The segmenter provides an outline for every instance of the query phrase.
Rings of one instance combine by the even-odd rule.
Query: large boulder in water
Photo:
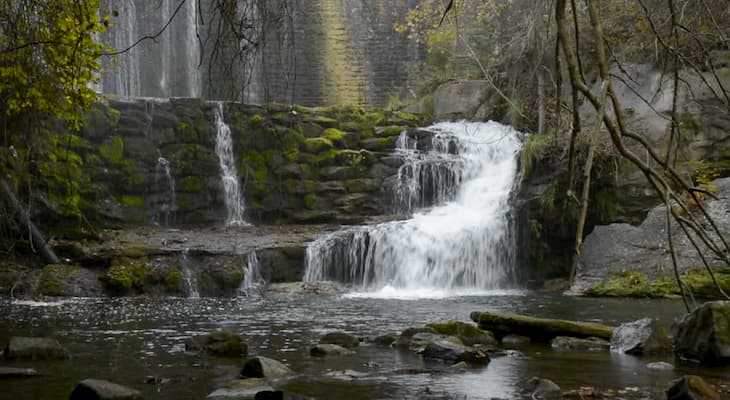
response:
[[[692,375],[686,375],[672,382],[672,386],[667,391],[667,400],[720,400],[721,396],[702,379],[701,377]]]
[[[498,336],[504,336],[513,333],[529,337],[534,340],[548,342],[553,338],[559,336],[565,336],[583,338],[596,337],[608,340],[612,335],[614,328],[610,326],[595,323],[553,319],[546,319],[514,314],[485,312],[472,312],[469,318],[478,323],[479,328],[493,332]]]
[[[465,362],[471,364],[487,364],[490,360],[486,353],[472,347],[461,345],[445,339],[440,339],[428,344],[425,348],[422,353],[423,358],[427,360],[434,360],[443,362],[449,364],[455,364],[461,362]]]
[[[470,346],[481,345],[494,346],[498,344],[492,333],[481,329],[471,324],[458,321],[450,321],[443,323],[433,323],[426,325],[442,334],[458,337],[464,345]]]
[[[681,318],[675,327],[674,344],[676,354],[683,358],[709,364],[730,364],[730,301],[717,301],[707,303]]]
[[[355,353],[351,350],[336,344],[319,344],[310,349],[310,355],[317,357],[331,356],[346,355],[350,355]]]
[[[634,322],[624,323],[615,329],[611,338],[611,351],[621,353],[637,355],[643,355],[664,353],[671,350],[671,339],[665,329],[656,320],[649,318],[645,318]]]
[[[194,336],[185,343],[185,347],[186,351],[202,351],[212,355],[230,357],[247,357],[248,345],[240,336],[227,329],[221,329],[205,335]]]
[[[140,391],[108,381],[95,379],[87,379],[78,383],[71,394],[70,400],[138,400],[142,399],[142,395]]]
[[[57,359],[70,359],[70,352],[62,346],[57,340],[49,338],[37,337],[12,337],[6,347],[4,353],[5,359],[27,359],[34,360]]]
[[[240,375],[245,378],[263,378],[272,379],[284,377],[293,373],[287,366],[280,362],[272,359],[260,356],[257,356],[246,361]]]
[[[334,344],[350,349],[354,348],[359,346],[360,341],[358,337],[354,335],[344,332],[332,332],[326,334],[320,339],[319,344]]]

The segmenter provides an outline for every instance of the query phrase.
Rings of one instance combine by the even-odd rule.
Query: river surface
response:
[[[30,367],[38,369],[44,376],[3,382],[0,398],[17,400],[34,399],[67,399],[76,382],[89,377],[109,380],[140,389],[148,399],[201,399],[228,380],[236,378],[242,364],[240,360],[227,360],[185,353],[184,342],[188,337],[220,328],[228,328],[242,334],[249,342],[249,355],[262,355],[285,362],[298,374],[295,379],[280,383],[284,388],[323,399],[381,399],[415,396],[426,391],[469,399],[518,398],[523,396],[525,382],[534,376],[549,378],[566,390],[590,386],[622,392],[625,398],[660,398],[674,377],[688,373],[698,374],[713,382],[727,377],[730,370],[724,368],[704,369],[678,362],[675,371],[652,371],[644,365],[657,359],[601,353],[572,353],[553,351],[547,346],[533,345],[503,357],[493,358],[487,367],[460,372],[448,371],[439,364],[424,363],[418,355],[396,349],[363,344],[354,356],[320,359],[309,357],[308,350],[326,331],[343,330],[365,337],[433,322],[452,320],[468,321],[471,311],[500,311],[617,324],[648,316],[656,317],[667,326],[683,310],[680,302],[669,300],[604,299],[577,298],[531,293],[506,292],[499,295],[412,300],[350,296],[290,301],[268,299],[256,296],[228,299],[145,298],[75,299],[47,303],[0,300],[0,343],[6,343],[12,335],[54,336],[74,355],[70,361],[18,362],[0,361],[0,366]],[[365,377],[350,380],[331,376],[332,372],[346,369],[367,373]],[[145,384],[149,376],[170,379],[166,384]],[[676,363],[671,357],[664,360]]]

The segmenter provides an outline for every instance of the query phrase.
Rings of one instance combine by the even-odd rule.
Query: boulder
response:
[[[422,333],[422,332],[435,334],[439,333],[435,329],[428,327],[412,327],[404,330],[399,336],[396,342],[396,346],[405,347],[409,346],[412,336],[418,333]]]
[[[598,351],[608,351],[610,347],[610,343],[608,341],[598,338],[589,338],[585,339],[563,336],[559,336],[552,339],[550,343],[552,348],[557,350],[570,351],[595,352]]]
[[[721,396],[700,377],[692,375],[686,375],[674,381],[673,381],[671,386],[667,391],[667,400],[720,400]]]
[[[481,345],[494,346],[498,344],[492,333],[481,329],[473,325],[467,323],[456,321],[449,321],[444,323],[434,323],[426,325],[426,326],[434,329],[439,333],[458,337],[464,345],[470,346]]]
[[[39,337],[12,337],[5,349],[4,356],[8,360],[17,359],[43,360],[48,359],[70,359],[70,353],[55,339]]]
[[[557,336],[565,336],[583,338],[596,337],[609,340],[613,331],[613,327],[595,323],[553,319],[546,319],[514,314],[483,312],[472,312],[470,316],[473,321],[477,322],[480,329],[491,331],[498,336],[503,336],[512,333],[527,336],[534,340],[546,342]]]
[[[730,301],[717,301],[706,303],[680,319],[675,328],[674,341],[675,353],[682,358],[700,362],[706,364],[730,364]]]
[[[140,391],[108,381],[96,379],[85,379],[77,384],[70,396],[70,400],[137,400],[142,399],[142,395]]]
[[[310,355],[317,357],[331,356],[346,355],[354,354],[354,351],[338,345],[334,344],[318,344],[310,349]]]
[[[0,379],[8,378],[31,377],[39,375],[35,369],[29,368],[0,367]]]
[[[448,338],[442,335],[436,333],[424,332],[419,332],[412,336],[408,346],[409,350],[418,353],[420,353],[431,343],[438,340],[448,340],[451,342],[458,344],[462,344],[460,340],[459,340],[454,337]]]
[[[463,361],[470,364],[487,364],[490,360],[486,353],[472,347],[461,345],[445,339],[440,339],[428,344],[425,348],[422,353],[423,358],[427,360],[434,360],[443,362],[452,365]]]
[[[247,357],[248,345],[240,336],[227,329],[221,329],[205,335],[194,336],[185,343],[185,350],[188,351],[204,352],[212,355],[230,357]]]
[[[665,329],[655,320],[650,318],[646,318],[632,322],[622,324],[614,330],[610,343],[611,351],[621,353],[639,355],[643,355],[664,353],[671,350],[671,339]]]
[[[378,345],[385,346],[390,346],[394,344],[398,340],[399,334],[394,332],[389,332],[391,333],[386,333],[382,335],[377,336],[368,338],[368,342]]]
[[[245,363],[240,374],[244,378],[263,378],[272,379],[284,377],[293,373],[287,366],[280,362],[272,359],[260,356],[259,356],[248,359]]]
[[[501,338],[501,343],[505,346],[520,346],[531,343],[531,339],[529,337],[515,334],[508,334]]]
[[[360,341],[358,337],[354,335],[344,332],[333,332],[326,334],[320,339],[319,344],[334,344],[350,349],[354,348],[359,346]]]
[[[264,391],[273,391],[274,389],[267,383],[266,379],[260,378],[252,378],[248,379],[239,379],[230,381],[225,384],[208,395],[205,399],[212,400],[229,400],[254,399],[257,393]]]
[[[530,398],[536,400],[557,400],[562,398],[562,389],[556,384],[548,379],[533,377],[528,381],[528,385],[531,389]]]

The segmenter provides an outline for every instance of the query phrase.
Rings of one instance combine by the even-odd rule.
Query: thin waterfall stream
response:
[[[218,156],[224,193],[224,200],[227,212],[226,225],[233,226],[247,225],[243,218],[244,210],[244,206],[241,194],[239,178],[235,162],[235,158],[233,152],[233,145],[230,127],[225,122],[223,112],[223,103],[218,103],[215,109],[216,143],[215,149]]]
[[[437,297],[474,294],[512,287],[515,245],[510,222],[511,208],[509,201],[517,173],[516,155],[520,148],[520,134],[510,127],[495,123],[443,122],[424,129],[431,134],[414,140],[404,131],[398,141],[398,152],[406,160],[399,172],[395,191],[396,203],[407,209],[423,206],[427,197],[437,202],[434,207],[416,212],[410,219],[347,229],[320,237],[307,247],[305,281],[332,280],[351,286],[363,296],[390,297]]]

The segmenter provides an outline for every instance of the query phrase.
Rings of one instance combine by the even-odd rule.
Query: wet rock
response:
[[[446,336],[435,333],[425,332],[420,332],[412,336],[408,346],[409,350],[414,352],[419,353],[423,352],[426,347],[431,343],[438,340],[447,340],[454,343],[458,344],[462,344],[461,341],[454,337],[447,338]]]
[[[478,312],[472,312],[470,318],[477,323],[480,329],[492,331],[498,336],[513,333],[527,336],[534,340],[546,342],[557,336],[566,336],[582,338],[596,337],[608,340],[611,336],[614,328],[609,326],[595,323],[553,319],[547,319],[521,315],[504,313]]]
[[[423,358],[427,360],[434,360],[443,362],[447,364],[455,364],[462,361],[471,364],[477,364],[481,365],[486,364],[490,361],[486,353],[472,347],[457,344],[445,339],[441,339],[428,344],[422,353]]]
[[[142,395],[140,391],[108,381],[95,379],[86,379],[77,384],[70,396],[70,400],[137,400],[142,399]]]
[[[70,359],[70,353],[55,339],[39,337],[12,337],[5,349],[4,356],[8,360],[17,359],[43,360],[48,359]]]
[[[674,370],[674,365],[670,363],[661,361],[662,362],[654,362],[646,364],[646,368],[648,369],[662,371],[669,371]]]
[[[96,297],[100,296],[104,293],[102,284],[99,279],[100,275],[97,271],[72,265],[62,265],[48,265],[44,267],[40,275],[38,289],[37,293],[43,296],[82,297]]]
[[[266,289],[265,296],[269,298],[286,300],[287,299],[293,299],[310,298],[330,296],[337,296],[343,292],[334,282],[322,282],[294,282],[270,284]]]
[[[560,336],[553,339],[550,344],[553,349],[567,351],[583,351],[587,352],[608,351],[610,347],[610,343],[608,341],[598,338],[590,338],[584,339]]]
[[[437,334],[438,333],[435,329],[428,327],[412,327],[404,330],[399,336],[396,342],[396,346],[405,347],[409,346],[412,336],[418,333],[423,333],[421,332]]]
[[[312,400],[312,398],[307,396],[287,392],[278,390],[267,390],[258,392],[255,396],[253,400]]]
[[[293,373],[287,366],[280,362],[272,359],[260,356],[258,356],[247,360],[244,365],[240,375],[244,378],[264,378],[271,379],[284,377]]]
[[[528,385],[531,389],[531,398],[537,400],[556,400],[562,398],[562,392],[560,387],[551,380],[537,377],[533,377],[528,381]]]
[[[427,326],[442,334],[458,337],[464,345],[470,346],[479,345],[494,346],[498,344],[492,333],[481,329],[471,324],[457,321],[449,321],[444,323],[436,323],[428,324]]]
[[[318,357],[331,356],[347,355],[354,354],[354,351],[348,349],[344,347],[334,344],[318,344],[310,349],[310,355]]]
[[[664,353],[671,350],[671,340],[666,330],[656,320],[649,318],[643,319],[621,325],[615,329],[611,338],[611,351],[621,353],[637,355],[654,354]]]
[[[210,334],[195,336],[189,339],[185,344],[185,350],[198,352],[202,351],[212,355],[230,357],[247,357],[248,345],[240,336],[227,329],[223,329],[212,332]]]
[[[0,367],[0,379],[9,378],[31,377],[39,375],[35,369],[29,368]]]
[[[667,391],[667,400],[720,400],[721,396],[700,377],[692,375],[686,375],[672,382],[672,386]]]
[[[515,334],[508,334],[503,337],[501,341],[503,345],[508,346],[520,346],[531,343],[531,339],[529,337]]]
[[[463,361],[462,361],[460,362],[459,362],[450,366],[449,365],[449,369],[454,370],[463,370],[468,369],[470,368],[469,364]]]
[[[208,395],[205,399],[212,400],[227,400],[254,399],[257,393],[264,391],[273,391],[274,389],[268,384],[266,379],[260,378],[252,378],[248,379],[243,379],[233,380],[228,382]]]
[[[332,332],[324,335],[320,340],[319,344],[335,344],[341,346],[345,348],[351,349],[359,346],[360,342],[359,338],[357,336],[344,332]]]
[[[709,364],[730,364],[730,301],[707,302],[692,312],[682,317],[677,324],[674,339],[675,353],[683,358]]]
[[[341,371],[331,371],[325,374],[325,376],[336,379],[341,380],[347,380],[347,381],[364,378],[369,375],[366,373],[353,370],[343,370]]]
[[[399,334],[392,332],[381,335],[369,338],[368,337],[368,342],[378,345],[385,346],[390,346],[394,344],[398,340]]]

